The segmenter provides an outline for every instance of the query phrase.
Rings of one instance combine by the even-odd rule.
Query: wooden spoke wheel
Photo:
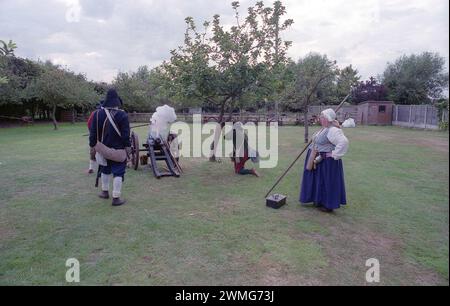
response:
[[[132,132],[131,135],[131,150],[132,152],[130,158],[133,169],[136,170],[138,169],[140,160],[139,153],[139,140],[138,135],[134,132]]]

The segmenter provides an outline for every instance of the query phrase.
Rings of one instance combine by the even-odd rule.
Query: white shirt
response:
[[[332,156],[335,160],[339,160],[340,159],[347,153],[349,145],[349,141],[348,140],[341,129],[336,127],[330,127],[329,130],[327,137],[330,142],[337,147],[332,152]]]

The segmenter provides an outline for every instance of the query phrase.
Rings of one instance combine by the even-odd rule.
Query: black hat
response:
[[[114,89],[109,89],[106,96],[105,102],[103,103],[103,107],[110,108],[118,107],[122,106],[121,100],[116,90]]]

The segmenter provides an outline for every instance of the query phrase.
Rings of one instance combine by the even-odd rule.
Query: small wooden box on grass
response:
[[[276,209],[278,209],[286,204],[287,197],[283,195],[278,194],[274,194],[267,198],[266,199],[266,206],[269,207]]]

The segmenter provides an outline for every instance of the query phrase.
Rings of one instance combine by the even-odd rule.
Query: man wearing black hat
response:
[[[119,150],[125,149],[129,154],[130,150],[130,128],[127,113],[119,109],[123,104],[115,89],[110,89],[107,93],[106,98],[101,109],[97,111],[92,121],[89,140],[92,152],[98,141],[107,147]],[[113,178],[112,206],[119,206],[125,204],[125,201],[121,199],[121,190],[126,168],[126,159],[120,162],[109,160],[105,160],[97,152],[97,161],[101,167],[101,183],[102,191],[98,197],[109,200],[109,187],[112,174]],[[110,118],[107,117],[109,112]]]

